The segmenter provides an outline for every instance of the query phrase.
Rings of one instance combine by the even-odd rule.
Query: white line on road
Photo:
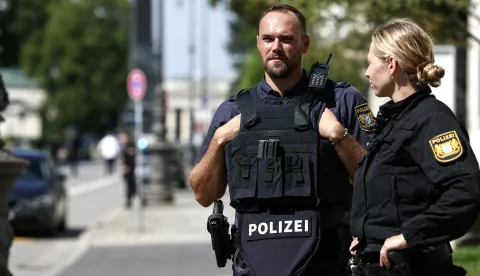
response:
[[[114,176],[103,177],[80,185],[76,185],[68,188],[68,195],[72,197],[91,192],[110,186],[118,183],[122,181],[122,180],[119,175],[112,175]]]

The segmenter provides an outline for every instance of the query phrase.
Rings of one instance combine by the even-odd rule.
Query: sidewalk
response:
[[[138,210],[136,206],[129,210],[122,210],[102,223],[97,224],[90,235],[86,252],[73,264],[57,276],[102,276],[106,275],[125,276],[191,276],[223,276],[232,275],[231,262],[224,268],[217,267],[211,244],[210,236],[206,228],[208,216],[212,213],[213,205],[208,208],[201,207],[195,200],[193,192],[189,190],[176,191],[174,205],[147,206],[143,211],[144,229],[140,231],[138,225]],[[229,205],[228,191],[223,200],[225,207],[224,214],[229,218],[229,222],[233,223],[234,211]]]
[[[176,191],[174,205],[146,206],[140,214],[143,219],[143,232],[139,226],[139,213],[137,205],[131,208],[133,209],[123,211],[114,219],[108,224],[96,230],[91,241],[91,245],[109,246],[145,245],[160,244],[177,244],[210,243],[210,235],[207,231],[207,218],[212,213],[213,207],[205,208],[200,205],[195,201],[193,192],[189,190]],[[223,214],[228,217],[231,224],[234,218],[234,210],[229,205],[228,193],[223,199],[225,209]]]

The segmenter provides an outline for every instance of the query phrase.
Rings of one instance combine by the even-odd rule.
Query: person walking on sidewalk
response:
[[[121,143],[123,144],[121,158],[123,174],[125,182],[125,189],[126,203],[125,201],[126,208],[131,208],[132,199],[136,194],[135,171],[136,164],[135,160],[136,156],[136,146],[130,137],[128,133],[122,132],[120,136]]]
[[[111,132],[107,132],[105,136],[100,140],[97,146],[97,150],[99,151],[102,158],[103,158],[105,165],[105,173],[109,175],[113,174],[115,170],[115,162],[121,150],[120,145],[117,139]]]

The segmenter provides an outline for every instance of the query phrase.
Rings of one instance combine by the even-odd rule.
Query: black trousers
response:
[[[113,174],[115,170],[115,159],[105,159],[105,173],[109,175]]]
[[[125,186],[125,191],[126,199],[127,203],[130,203],[133,197],[135,196],[136,192],[136,187],[135,176],[134,171],[129,172],[124,174]]]

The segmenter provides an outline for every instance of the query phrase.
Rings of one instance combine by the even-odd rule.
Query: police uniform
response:
[[[479,214],[480,182],[479,166],[470,145],[467,132],[450,109],[432,95],[430,88],[418,91],[404,100],[396,103],[391,101],[380,107],[377,117],[377,128],[374,139],[367,149],[367,153],[355,175],[354,192],[351,222],[352,235],[360,240],[357,252],[367,251],[371,248],[381,247],[386,239],[402,233],[408,244],[405,255],[412,268],[414,275],[464,275],[464,270],[452,264],[449,242],[465,234],[473,224]]]
[[[236,249],[234,266],[239,258],[248,269],[247,275],[318,275],[321,271],[327,275],[344,275],[346,245],[340,232],[345,212],[350,206],[352,189],[348,174],[330,142],[320,137],[318,131],[318,122],[324,108],[329,108],[356,139],[364,146],[373,138],[374,118],[365,100],[358,91],[347,83],[335,83],[328,80],[326,90],[318,94],[308,93],[308,75],[305,70],[303,78],[281,97],[264,80],[258,85],[222,103],[215,114],[197,160],[202,158],[216,129],[238,114],[242,114],[239,135],[225,147],[226,163],[231,206],[236,209],[235,236],[234,240]],[[234,271],[235,275],[241,275],[240,271]]]

